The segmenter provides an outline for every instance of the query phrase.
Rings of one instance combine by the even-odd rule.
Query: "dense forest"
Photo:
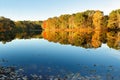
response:
[[[11,31],[20,31],[18,32],[25,31],[33,31],[45,29],[53,30],[56,29],[54,30],[60,29],[64,30],[69,29],[86,29],[91,30],[89,29],[100,30],[106,30],[104,29],[111,30],[120,30],[120,9],[116,9],[118,10],[114,10],[108,15],[104,15],[104,13],[102,11],[96,10],[97,11],[93,10],[89,10],[82,12],[77,13],[70,15],[68,14],[62,15],[58,17],[48,18],[47,20],[41,21],[13,21],[9,19],[4,17],[0,17],[0,32]]]
[[[38,31],[42,30],[41,23],[42,25],[42,21],[15,21],[17,22],[13,22],[15,23],[15,27],[17,31],[23,31],[21,32],[26,31]]]
[[[0,41],[4,43],[9,42],[14,39],[23,39],[38,38],[42,38],[49,40],[49,41],[58,42],[62,44],[70,44],[76,46],[80,46],[86,48],[97,48],[101,46],[103,42],[104,43],[105,43],[110,47],[116,49],[120,49],[120,27],[120,9],[116,10],[114,10],[108,15],[103,15],[105,14],[101,11],[97,10],[98,11],[92,10],[88,10],[84,12],[80,12],[75,14],[70,15],[68,14],[62,15],[58,17],[49,18],[49,19],[42,21],[14,21],[4,17],[0,17]],[[42,32],[42,36],[41,34]],[[42,31],[43,30],[45,31]]]
[[[41,28],[42,21],[13,21],[9,19],[4,17],[0,17],[0,32],[4,32],[9,31],[15,32],[18,31],[16,32],[30,31],[35,31],[38,30],[36,31],[42,30],[42,26]]]
[[[7,18],[1,17],[0,18],[0,32],[11,31],[15,28],[15,25],[13,21]]]
[[[92,10],[88,10],[84,12],[80,12],[75,14],[70,15],[68,14],[62,15],[58,17],[56,17],[50,18],[44,21],[43,24],[43,29],[64,29],[62,30],[67,29],[87,29],[85,28],[89,29],[102,30],[107,29],[112,30],[116,30],[120,29],[120,9],[116,10],[114,10],[108,15],[103,15],[105,14],[101,11],[97,10],[98,11]]]

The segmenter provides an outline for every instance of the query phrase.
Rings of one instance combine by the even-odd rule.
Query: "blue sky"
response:
[[[0,16],[4,16],[8,18],[11,18],[13,20],[44,20],[50,17],[58,16],[62,14],[70,14],[83,11],[88,10],[88,9],[91,10],[91,9],[98,10],[98,9],[104,11],[105,14],[109,14],[109,12],[111,12],[113,10],[120,8],[120,0],[0,0]]]

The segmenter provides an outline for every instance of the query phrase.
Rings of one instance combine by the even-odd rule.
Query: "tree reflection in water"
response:
[[[101,47],[101,46],[103,43],[108,45],[110,48],[119,49],[120,49],[120,31],[54,31],[44,30],[43,32],[41,31],[36,31],[20,32],[11,32],[13,31],[1,32],[0,35],[0,40],[4,45],[6,42],[10,42],[15,39],[24,39],[39,38],[43,38],[51,42],[55,42],[55,43],[59,42],[61,44],[69,44],[75,46],[79,46],[85,48],[97,48]]]
[[[85,48],[97,48],[101,47],[102,44],[105,43],[111,48],[118,49],[120,49],[120,32],[118,31],[53,31],[45,30],[47,31],[43,31],[42,35],[44,39],[45,39],[51,42],[51,41],[54,42],[59,42],[61,44],[70,44],[74,46],[79,46]]]

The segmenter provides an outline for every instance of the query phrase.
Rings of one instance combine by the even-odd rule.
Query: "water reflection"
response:
[[[0,43],[1,41],[4,45],[6,42],[10,42],[15,39],[25,39],[38,38],[42,38],[42,34],[41,36],[42,31],[35,31],[21,32],[16,32],[8,31],[6,32],[0,32]]]
[[[59,42],[61,44],[70,44],[74,46],[79,46],[85,48],[97,48],[101,47],[102,44],[105,43],[111,48],[118,49],[120,49],[120,32],[118,31],[114,32],[114,31],[109,32],[105,31],[65,31],[67,32],[63,31],[44,31],[42,34],[44,38],[51,42],[51,41],[57,43],[55,42]]]
[[[42,31],[44,32],[40,31],[36,31],[24,32],[13,32],[10,31],[6,32],[1,32],[0,35],[0,40],[4,45],[6,42],[10,42],[15,39],[25,39],[38,38],[42,38],[42,37],[47,40],[51,42],[55,42],[55,43],[59,42],[61,44],[70,44],[74,46],[79,46],[85,48],[97,48],[102,47],[100,46],[104,43],[107,44],[110,48],[119,49],[120,49],[120,31],[108,31],[110,32],[106,31]],[[42,36],[41,34],[42,32]]]
[[[79,80],[77,79],[84,80],[119,80],[120,76],[120,56],[119,52],[120,48],[120,32],[118,31],[114,32],[100,31],[51,31],[45,31],[41,32],[8,32],[0,33],[0,39],[4,44],[0,46],[0,65],[5,66],[17,66],[18,70],[18,71],[13,72],[16,76],[10,75],[12,77],[18,77],[22,70],[22,74],[26,74],[21,76],[20,78],[28,78],[28,80],[33,80],[37,78],[39,80],[56,80],[54,79],[63,80]],[[3,72],[6,71],[11,68],[2,67]],[[45,39],[39,39],[43,37]],[[11,74],[11,70],[9,73]],[[7,76],[8,74],[4,75]],[[9,44],[6,43],[9,42]],[[30,39],[33,38],[35,39]],[[28,40],[23,40],[26,39]],[[60,45],[63,44],[65,45]]]

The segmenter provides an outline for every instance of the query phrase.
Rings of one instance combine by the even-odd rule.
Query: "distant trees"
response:
[[[95,12],[96,11],[91,10],[87,10],[87,11],[75,14],[74,19],[74,20],[75,27],[82,28],[80,27],[85,28],[93,28],[93,20],[92,19]]]
[[[112,11],[109,15],[108,26],[106,26],[110,29],[118,29],[119,28],[120,30],[120,9]]]
[[[104,19],[104,16],[102,11],[86,10],[88,11],[83,12],[75,13],[77,14],[67,15],[69,14],[62,15],[59,17],[50,18],[47,20],[43,22],[43,28],[46,29],[57,29],[55,28],[60,29],[75,29],[86,28],[90,28],[94,29],[95,27],[95,29],[102,26],[101,24],[104,22],[107,22],[105,20],[108,18],[106,18]],[[104,21],[102,21],[103,19]]]
[[[42,30],[41,26],[42,22],[40,21],[16,21],[15,24],[15,29],[18,31],[29,31]]]
[[[18,31],[16,32],[27,31],[31,31],[38,30],[42,30],[41,24],[42,26],[42,21],[15,21],[15,22],[9,19],[4,17],[0,17],[0,32],[13,31],[14,32]]]
[[[11,31],[12,31],[15,26],[14,22],[13,21],[9,19],[4,17],[0,17],[0,32]]]
[[[102,23],[103,23],[103,19],[104,15],[102,11],[96,11],[93,16],[93,24],[96,30],[97,28],[98,30],[101,29]]]
[[[79,27],[77,28],[83,27],[86,20],[86,15],[85,17],[84,13],[77,13],[76,15],[75,13],[74,20],[75,28],[76,28]]]
[[[58,17],[50,18],[47,20],[43,21],[43,28],[46,29],[76,29],[87,28],[100,30],[101,29],[120,29],[120,9],[116,10],[115,10],[110,13],[108,17],[108,15],[104,15],[102,11],[96,10],[97,11],[93,10],[89,10],[82,12],[81,12],[74,14],[70,15],[68,14],[62,15]]]
[[[93,28],[93,23],[92,25],[93,21],[92,19],[95,12],[96,11],[90,10],[86,10],[88,11],[83,12],[70,15],[68,14],[62,15],[58,17],[49,18],[49,19],[44,21],[43,24],[43,28],[46,29],[76,29],[77,27],[77,29],[82,27],[83,28],[87,28],[88,27]]]
[[[74,20],[75,18],[75,14],[73,14],[73,15],[69,17],[69,29],[73,29],[75,26]]]
[[[43,26],[42,28],[45,29],[53,29],[54,27],[54,29],[59,26],[57,25],[56,24],[57,18],[52,19],[52,18],[47,19],[49,20],[44,21]],[[57,24],[58,24],[58,23],[57,22]]]
[[[61,15],[59,18],[57,17],[50,18],[47,20],[43,22],[43,28],[46,29],[65,29],[69,28],[69,19],[70,15]]]
[[[111,30],[120,30],[120,9],[118,9],[113,11],[108,15],[103,15],[105,14],[101,11],[97,10],[89,10],[70,15],[68,14],[62,15],[58,17],[49,18],[46,20],[42,22],[43,21],[13,21],[9,19],[4,17],[0,17],[0,32],[11,31],[27,31],[40,30],[44,29],[53,30],[59,29],[58,30],[62,29],[61,30],[69,29],[73,30],[71,29],[86,29],[90,30],[92,29],[97,30],[95,29],[99,30],[103,29],[102,30],[106,29]]]
[[[93,10],[88,10],[84,12],[84,13],[86,17],[86,19],[85,26],[89,28],[93,28],[93,17],[95,13],[95,11]]]
[[[59,25],[61,29],[68,29],[69,27],[69,19],[70,15],[66,14],[67,15],[62,15],[59,17],[60,23],[60,25]]]

